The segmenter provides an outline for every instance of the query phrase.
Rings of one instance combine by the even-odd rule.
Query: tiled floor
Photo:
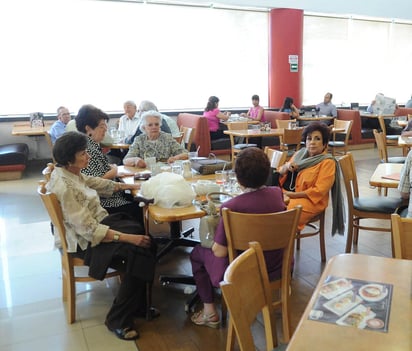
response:
[[[41,170],[44,164],[32,162],[22,181],[0,181],[0,351],[32,350],[74,350],[78,351],[133,350],[197,350],[224,349],[226,331],[222,329],[218,331],[207,328],[194,327],[189,321],[183,309],[184,294],[181,286],[163,287],[156,283],[154,287],[154,303],[162,311],[162,316],[153,322],[138,321],[141,338],[137,343],[120,341],[107,331],[103,324],[105,314],[113,298],[113,291],[117,285],[116,279],[112,279],[108,282],[98,282],[90,284],[77,284],[77,322],[71,325],[67,325],[65,312],[61,299],[61,282],[60,259],[58,251],[53,250],[53,239],[50,233],[49,220],[46,212],[36,192],[37,181],[41,178]],[[296,326],[323,268],[319,258],[319,251],[317,238],[302,240],[301,252],[297,253],[293,284],[292,307],[292,326]],[[391,255],[389,234],[383,233],[361,232],[358,252],[374,255],[387,256]],[[377,150],[366,150],[354,151],[362,193],[377,191],[368,187],[368,180],[377,163]],[[158,268],[159,273],[171,272],[179,269],[183,272],[190,272],[185,249],[177,249],[175,255],[165,256]],[[331,237],[327,235],[327,258],[344,251],[344,238],[340,236]],[[396,195],[396,189],[389,192]],[[326,228],[331,228],[328,220]]]

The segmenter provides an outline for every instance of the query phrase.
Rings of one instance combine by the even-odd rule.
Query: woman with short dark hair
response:
[[[68,252],[73,255],[84,259],[89,268],[89,276],[99,280],[103,280],[109,267],[125,272],[114,302],[106,316],[105,325],[118,337],[125,340],[133,340],[139,337],[139,333],[134,329],[133,321],[135,317],[145,316],[146,308],[146,284],[153,281],[155,260],[155,250],[150,237],[145,235],[142,225],[126,213],[109,214],[100,204],[99,196],[110,196],[115,192],[128,189],[139,189],[138,185],[130,185],[106,179],[84,175],[80,171],[87,167],[90,157],[86,150],[87,146],[87,138],[84,134],[77,132],[67,132],[57,139],[53,149],[53,155],[57,163],[55,168],[47,185],[47,189],[55,194],[61,206],[64,219]],[[56,247],[60,244],[56,235]]]
[[[221,205],[233,211],[247,213],[271,213],[285,210],[285,205],[280,187],[266,187],[265,183],[269,175],[270,165],[268,158],[261,149],[251,147],[241,151],[236,158],[235,169],[236,176],[243,193]],[[194,248],[191,254],[191,261],[193,274],[196,284],[198,293],[203,304],[203,310],[193,315],[191,319],[194,324],[217,328],[221,325],[214,301],[213,289],[219,286],[219,282],[223,279],[223,275],[228,265],[228,252],[226,236],[222,218],[216,230],[212,249],[205,248],[199,245]],[[269,276],[272,280],[280,277],[282,261],[282,253],[279,249],[274,251],[264,252]]]
[[[290,210],[298,205],[302,206],[298,229],[301,230],[311,219],[325,210],[328,205],[329,199],[329,192],[332,188],[335,202],[334,211],[334,226],[332,232],[338,231],[342,231],[343,220],[341,209],[342,207],[340,191],[335,189],[339,186],[339,181],[336,180],[339,174],[339,167],[334,157],[327,153],[328,144],[330,133],[329,127],[325,124],[320,122],[314,121],[304,128],[302,137],[306,144],[306,147],[302,148],[295,153],[289,162],[287,162],[280,168],[279,173],[281,174],[280,183],[285,193],[290,199],[288,206]]]

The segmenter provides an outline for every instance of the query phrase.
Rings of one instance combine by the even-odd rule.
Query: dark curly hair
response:
[[[270,169],[270,163],[267,156],[261,149],[254,147],[250,147],[241,151],[238,155],[236,159],[235,166],[234,170],[238,181],[242,186],[256,189],[265,184],[268,178]]]
[[[53,147],[53,156],[59,166],[66,166],[75,162],[75,157],[77,152],[86,150],[87,144],[87,137],[83,134],[76,131],[68,132],[65,133],[57,139]]]
[[[328,126],[324,123],[316,121],[314,121],[307,125],[303,131],[302,136],[302,141],[306,141],[307,136],[315,131],[319,131],[321,133],[322,137],[322,142],[324,146],[328,144],[330,136],[330,130]]]
[[[75,119],[76,123],[77,130],[83,133],[86,133],[86,125],[93,129],[95,129],[99,124],[101,120],[109,121],[109,116],[104,112],[100,109],[92,105],[88,104],[89,105],[83,105],[79,110],[77,115]]]

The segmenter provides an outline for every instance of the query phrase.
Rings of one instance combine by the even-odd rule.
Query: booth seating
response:
[[[29,149],[26,143],[16,143],[12,144],[0,145],[0,180],[11,180],[20,179],[22,176],[22,174],[26,167],[29,153]]]
[[[208,124],[206,117],[200,115],[188,113],[180,113],[177,118],[177,123],[180,129],[182,127],[195,128],[195,133],[193,139],[192,150],[195,150],[199,147],[198,155],[204,157],[208,157],[211,152],[217,155],[227,155],[231,154],[231,145],[229,137],[224,138],[211,141]]]

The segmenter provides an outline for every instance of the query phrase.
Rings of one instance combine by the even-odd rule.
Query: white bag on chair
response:
[[[180,175],[168,172],[162,172],[142,184],[140,193],[147,198],[154,198],[154,204],[164,208],[183,207],[190,206],[195,198],[195,194],[192,188],[186,180]]]

